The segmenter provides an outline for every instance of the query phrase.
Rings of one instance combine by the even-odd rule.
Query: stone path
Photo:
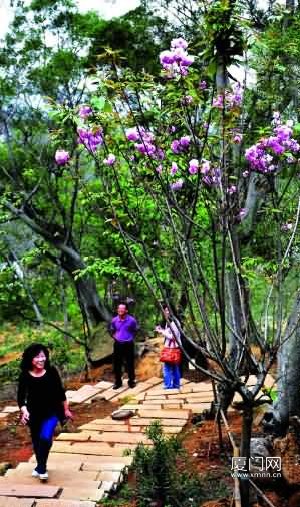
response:
[[[152,445],[144,433],[144,429],[154,420],[160,420],[165,434],[176,434],[182,431],[191,414],[197,414],[210,407],[213,400],[212,384],[205,382],[195,383],[183,379],[181,389],[162,389],[160,378],[154,377],[144,382],[139,382],[133,390],[125,387],[113,391],[111,382],[102,381],[94,385],[84,385],[79,390],[66,392],[70,403],[88,403],[97,398],[108,400],[125,409],[131,409],[135,416],[123,421],[113,420],[110,416],[102,419],[96,419],[81,426],[76,433],[60,433],[54,443],[48,460],[49,480],[44,484],[30,476],[35,464],[34,456],[27,462],[21,463],[14,469],[9,469],[4,476],[0,478],[0,507],[63,507],[92,507],[120,484],[132,460],[130,456],[124,457],[125,449],[134,449],[138,443],[142,442],[146,445]],[[273,378],[268,376],[264,385],[270,388],[274,383]],[[252,375],[248,381],[248,385],[253,385],[256,379]]]

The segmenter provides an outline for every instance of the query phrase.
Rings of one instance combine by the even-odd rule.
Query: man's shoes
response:
[[[37,469],[35,469],[33,470],[31,476],[32,474],[32,477],[38,478],[40,474],[35,470]]]
[[[115,383],[112,388],[114,390],[116,390],[122,387],[122,383]]]
[[[47,481],[48,479],[48,472],[43,473],[39,474],[39,479],[42,481]]]
[[[128,387],[130,388],[134,388],[136,386],[136,382],[134,381],[128,381]]]

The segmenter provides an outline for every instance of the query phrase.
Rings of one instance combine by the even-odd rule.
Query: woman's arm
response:
[[[21,419],[21,423],[25,425],[29,420],[30,416],[30,414],[27,408],[26,402],[27,392],[27,386],[25,374],[22,372],[19,378],[17,396],[17,402],[20,409],[21,414],[20,415]]]
[[[65,391],[59,374],[56,368],[54,367],[52,368],[53,374],[53,376],[56,387],[55,386],[58,401],[62,401],[63,405],[64,416],[69,419],[73,419],[73,415],[69,408],[69,404],[67,399],[66,398]]]

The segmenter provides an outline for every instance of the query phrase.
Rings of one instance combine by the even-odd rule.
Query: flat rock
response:
[[[0,479],[0,497],[3,496],[23,497],[38,498],[52,498],[56,496],[60,488],[54,486],[50,486],[43,484],[38,484],[35,486],[19,484],[6,484],[5,480],[2,476]],[[6,503],[9,504],[9,501]]]
[[[134,414],[133,410],[129,409],[120,409],[113,412],[112,411],[111,418],[114,420],[124,420],[129,418],[133,416]]]

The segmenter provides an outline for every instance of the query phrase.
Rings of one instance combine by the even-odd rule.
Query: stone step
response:
[[[36,505],[35,500],[34,498],[20,498],[14,497],[0,496],[0,507],[32,507]],[[46,499],[42,500],[46,502]],[[76,507],[78,506],[73,506]]]
[[[85,385],[80,388],[80,389],[76,391],[76,393],[71,395],[70,400],[74,403],[82,403],[100,393],[101,391],[102,390],[91,385]]]
[[[101,487],[100,489],[91,487],[78,487],[75,485],[63,488],[61,493],[59,499],[78,500],[90,500],[95,502],[99,502],[105,496],[105,492]]]
[[[45,498],[53,498],[57,496],[59,489],[58,487],[43,484],[29,485],[20,483],[16,484],[10,484],[6,482],[4,477],[0,477],[0,496],[14,497]],[[9,501],[7,503],[9,506]]]
[[[131,427],[126,424],[122,423],[120,420],[120,424],[116,424],[111,426],[107,425],[101,425],[93,424],[92,422],[90,423],[85,424],[83,429],[85,433],[89,434],[91,432],[95,432],[93,431],[100,433],[104,431],[109,432],[118,432],[122,431],[127,432],[125,431],[132,432],[136,432],[140,431],[138,427]]]
[[[121,432],[117,433],[111,432],[106,432],[96,435],[96,434],[92,437],[94,442],[105,442],[117,444],[131,444],[136,445],[139,443],[143,443],[148,445],[152,445],[152,441],[151,441],[142,433],[129,433]]]
[[[154,420],[159,420],[162,426],[162,427],[167,426],[171,426],[182,427],[186,424],[187,420],[187,419],[183,418],[179,419],[167,419],[167,418],[166,414],[164,418],[147,417],[141,417],[135,416],[129,419],[129,422],[130,426],[149,426],[151,422],[156,421]],[[165,414],[165,412],[165,409],[161,411]]]
[[[55,441],[52,448],[54,452],[58,453],[60,452],[64,453],[77,454],[90,454],[98,456],[122,456],[125,450],[130,448],[134,448],[135,446],[130,444],[126,445],[119,444],[117,447],[112,447],[107,444],[103,443],[88,443],[80,442],[72,444],[72,445],[67,442],[61,442]]]
[[[109,455],[100,455],[100,456],[89,454],[79,454],[81,453],[73,454],[57,453],[51,452],[48,460],[48,464],[56,466],[54,465],[61,463],[65,463],[69,466],[70,463],[79,463],[80,466],[87,462],[99,464],[100,463],[111,463],[116,461],[119,463],[123,463],[124,466],[131,464],[132,460],[131,456],[119,456],[117,457]]]
[[[190,413],[189,410],[182,410],[184,409],[176,410],[163,409],[161,410],[148,410],[142,408],[138,410],[138,413],[141,418],[148,418],[152,420],[159,419],[163,419],[167,418],[174,419],[184,419],[187,421],[188,418]]]
[[[60,433],[56,438],[56,440],[61,441],[59,440],[68,441],[87,441],[89,440],[89,436],[86,432],[82,431],[81,432],[75,433]]]
[[[69,469],[69,463],[64,463],[65,469],[54,469],[56,468],[51,469],[51,473],[53,478],[57,478],[57,479],[73,477],[75,481],[78,479],[82,480],[82,478],[89,480],[97,480],[97,474],[93,472],[86,474],[85,472],[84,475],[81,471],[75,472]],[[11,476],[15,474],[21,474],[26,475],[24,474],[30,475],[33,469],[32,463],[27,462],[19,463],[17,467],[9,469],[3,477]]]
[[[67,500],[59,499],[51,500],[47,500],[43,499],[45,500],[37,500],[35,507],[95,507],[97,503],[90,501]],[[9,507],[13,507],[10,504]]]
[[[123,475],[121,471],[101,471],[103,472],[99,472],[97,476],[97,480],[101,481],[102,483],[105,482],[105,483],[110,482],[117,484],[123,479]]]
[[[76,479],[76,482],[71,476],[67,477],[55,478],[54,472],[58,470],[49,471],[49,476],[48,480],[44,482],[40,482],[39,478],[34,478],[30,476],[25,476],[22,474],[17,473],[11,476],[1,477],[0,483],[0,487],[5,484],[8,485],[16,485],[19,481],[23,485],[34,487],[38,486],[39,484],[44,485],[60,488],[71,487],[75,485],[80,488],[98,488],[98,489],[102,486],[102,482],[99,480],[86,480],[83,476],[82,479]],[[81,473],[84,476],[85,473],[97,473],[94,471],[85,471]],[[60,471],[63,476],[63,470],[60,470]]]
[[[104,381],[102,380],[98,382],[93,386],[96,388],[105,390],[111,388],[113,385],[113,383],[108,381]]]

